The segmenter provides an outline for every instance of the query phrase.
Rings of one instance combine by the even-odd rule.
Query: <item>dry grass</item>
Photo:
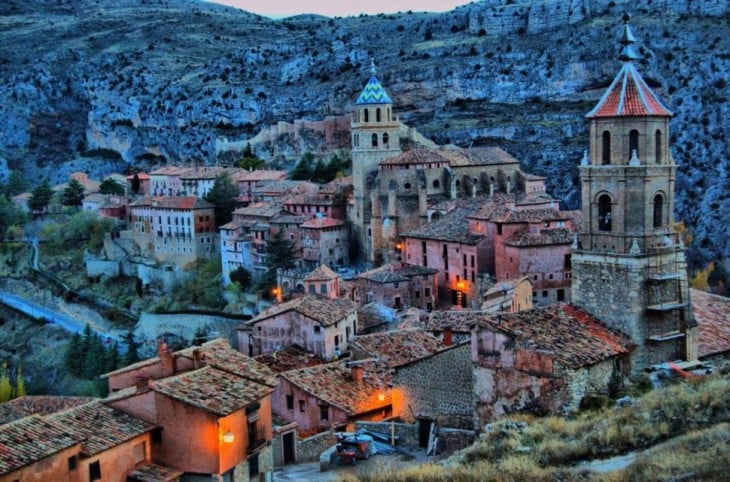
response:
[[[727,444],[730,435],[726,434],[730,420],[730,376],[714,375],[701,380],[685,382],[651,392],[636,400],[633,406],[581,413],[570,419],[555,417],[539,418],[520,416],[494,423],[490,432],[483,435],[480,441],[440,465],[428,464],[400,470],[392,468],[361,475],[358,480],[368,482],[403,481],[442,481],[575,480],[658,480],[667,478],[661,474],[674,474],[681,480],[717,480],[721,470],[729,466]],[[653,447],[658,445],[626,470],[608,475],[579,472],[571,467],[576,461],[604,458]]]

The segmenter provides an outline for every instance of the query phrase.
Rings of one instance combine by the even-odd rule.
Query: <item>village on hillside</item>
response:
[[[676,167],[670,148],[670,110],[636,70],[636,40],[627,22],[622,29],[619,73],[587,116],[590,142],[580,163],[581,210],[566,210],[546,190],[546,178],[522,171],[520,161],[499,147],[418,146],[398,118],[398,107],[379,80],[374,63],[351,119],[351,173],[324,183],[290,179],[289,171],[201,165],[169,165],[144,173],[110,177],[122,190],[100,194],[100,181],[78,172],[55,192],[64,193],[71,183],[83,186],[82,210],[113,220],[115,228],[104,236],[102,252],[84,257],[88,278],[132,276],[141,280],[141,289],[172,293],[199,260],[221,260],[222,290],[242,279],[267,288],[241,309],[242,320],[229,339],[212,337],[197,345],[175,350],[158,339],[155,356],[102,375],[109,389],[105,398],[26,396],[0,405],[0,481],[228,481],[271,480],[278,467],[316,461],[322,469],[374,455],[379,445],[420,447],[429,455],[448,454],[472,444],[489,424],[512,414],[568,415],[596,396],[614,396],[649,373],[709,373],[730,351],[730,301],[690,289],[683,242],[673,220]],[[12,202],[31,213],[31,193],[17,195]],[[62,209],[57,195],[37,215]]]

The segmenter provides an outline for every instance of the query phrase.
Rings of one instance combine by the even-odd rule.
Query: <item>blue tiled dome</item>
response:
[[[366,104],[379,104],[392,103],[391,99],[376,77],[373,74],[355,103],[359,105]]]

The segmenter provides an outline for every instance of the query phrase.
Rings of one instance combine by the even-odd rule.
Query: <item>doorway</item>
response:
[[[433,420],[429,418],[418,418],[419,426],[419,447],[428,448],[429,441],[430,437],[431,427],[433,423]]]
[[[283,450],[283,463],[286,464],[292,463],[296,461],[295,452],[295,439],[294,434],[296,433],[292,431],[283,434],[282,438]]]

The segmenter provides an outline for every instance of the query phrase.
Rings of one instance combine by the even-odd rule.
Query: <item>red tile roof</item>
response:
[[[280,373],[319,365],[325,362],[314,354],[310,353],[295,345],[292,345],[285,348],[269,354],[260,355],[254,358],[258,362],[267,366],[275,373]]]
[[[307,294],[303,296],[268,308],[253,319],[242,324],[236,329],[247,329],[259,322],[273,317],[289,311],[295,311],[314,320],[319,322],[322,326],[330,326],[345,318],[357,310],[357,304],[347,299],[341,298],[331,299],[315,295]]]
[[[212,209],[214,206],[206,200],[193,196],[158,196],[154,197],[150,196],[144,196],[130,205],[134,207],[145,206],[150,206],[155,208],[168,209],[193,210],[194,209]]]
[[[351,369],[343,362],[336,362],[282,373],[280,376],[294,385],[322,401],[339,408],[351,416],[386,407],[391,404],[390,395],[386,388],[390,378],[386,376],[386,368],[374,362],[356,362],[363,366],[364,372],[363,380],[357,380],[353,378]],[[377,395],[382,391],[385,395],[384,400],[378,400]]]
[[[524,347],[539,350],[551,351],[554,358],[566,367],[573,369],[592,365],[612,357],[627,353],[633,346],[629,338],[624,335],[610,330],[592,315],[570,304],[557,304],[526,311],[496,315],[475,314],[475,322],[478,326],[491,330],[501,331],[513,337]]]
[[[409,238],[426,239],[474,245],[487,238],[485,236],[473,234],[469,232],[469,226],[465,219],[471,215],[475,208],[464,208],[458,207],[441,218],[431,222],[402,234],[402,238]]]
[[[82,441],[83,437],[57,422],[38,415],[34,415],[0,426],[0,476],[10,473],[18,469],[76,445]]]
[[[377,358],[385,363],[389,367],[395,367],[430,355],[446,347],[441,341],[423,330],[410,330],[393,331],[357,336],[350,344],[351,348],[364,352],[369,357]]]
[[[218,416],[227,416],[239,410],[271,393],[273,388],[209,366],[178,375],[150,382],[149,386],[153,390],[189,405],[209,412]]]
[[[335,272],[326,265],[322,264],[307,275],[304,279],[306,281],[328,281],[333,280],[339,277]]]
[[[129,479],[139,482],[173,482],[178,480],[184,473],[184,472],[152,463],[138,467],[127,475]]]
[[[95,398],[87,397],[49,396],[24,396],[4,403],[0,404],[0,425],[31,415],[48,415],[90,402]]]
[[[518,160],[499,147],[483,147],[485,148],[463,149],[449,149],[443,148],[437,149],[423,148],[413,149],[395,157],[383,160],[379,164],[380,166],[397,165],[440,164],[445,164],[452,167],[480,165],[503,164],[519,164]]]
[[[356,277],[369,280],[379,283],[389,283],[399,281],[406,281],[415,276],[429,276],[438,273],[437,269],[398,262],[392,262],[362,273]]]
[[[566,228],[554,228],[550,229],[541,229],[539,233],[533,233],[525,231],[514,233],[505,240],[503,244],[514,246],[521,246],[525,247],[532,246],[544,246],[562,244],[571,244],[574,237],[574,232]]]
[[[108,450],[154,429],[154,425],[134,417],[126,413],[103,404],[99,400],[49,416],[49,418],[65,428],[69,432],[82,439],[82,454],[89,457]]]
[[[271,218],[281,213],[288,213],[281,204],[269,202],[262,202],[258,203],[255,203],[245,207],[239,208],[234,211],[234,218],[248,217]]]
[[[691,288],[690,296],[694,317],[698,324],[697,330],[698,354],[699,358],[730,351],[730,299]]]
[[[344,221],[322,216],[324,217],[314,217],[307,221],[301,224],[301,228],[312,229],[322,229],[336,227],[344,227],[345,224]]]
[[[431,332],[442,332],[446,329],[451,329],[452,332],[459,333],[469,333],[471,330],[470,324],[474,322],[475,318],[475,314],[480,312],[456,310],[449,310],[447,311],[433,311],[429,313],[424,313],[420,318],[421,325],[424,330]]]
[[[631,62],[625,62],[618,74],[593,110],[587,114],[586,118],[633,116],[660,116],[669,117],[674,114],[665,106],[648,86]]]

